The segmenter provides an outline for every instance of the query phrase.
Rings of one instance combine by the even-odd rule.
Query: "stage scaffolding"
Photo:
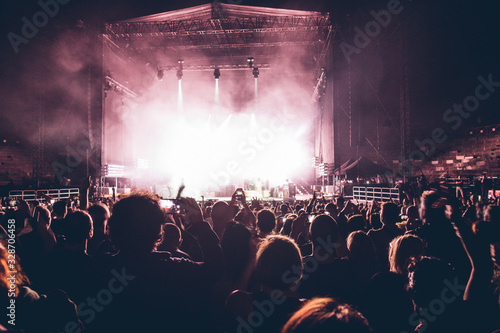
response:
[[[103,36],[106,45],[123,56],[131,57],[155,64],[154,52],[161,50],[172,53],[182,54],[186,58],[188,53],[194,57],[201,52],[204,57],[215,57],[228,56],[232,62],[225,62],[231,65],[236,64],[238,55],[245,56],[251,52],[253,57],[261,61],[276,54],[278,48],[302,46],[309,48],[318,62],[324,60],[331,40],[335,31],[328,13],[235,5],[215,2],[210,4],[116,22],[106,24]],[[316,63],[317,71],[326,64]]]
[[[103,38],[105,48],[120,59],[146,65],[159,70],[176,70],[178,60],[183,59],[183,71],[208,71],[217,68],[227,70],[239,70],[244,69],[248,56],[255,57],[255,68],[271,69],[285,49],[290,53],[297,48],[307,51],[311,85],[311,96],[317,107],[317,119],[315,131],[315,156],[322,156],[323,161],[333,163],[333,124],[326,124],[326,132],[321,130],[325,122],[333,122],[333,98],[332,81],[327,76],[331,67],[331,45],[337,28],[331,21],[330,13],[235,5],[216,2],[209,4],[115,22],[105,24]],[[124,88],[126,79],[114,75],[106,77],[106,83],[119,92],[122,98],[137,98],[135,91]],[[170,55],[169,61],[165,62],[165,55]],[[103,138],[103,149],[105,149],[105,138]]]

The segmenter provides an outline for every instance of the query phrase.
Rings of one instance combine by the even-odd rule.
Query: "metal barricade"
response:
[[[43,201],[44,200],[43,196],[42,199],[39,194],[37,197],[37,193],[42,193],[50,197],[55,200],[65,199],[76,196],[79,196],[79,188],[64,188],[62,189],[52,189],[30,190],[13,190],[9,191],[9,197],[14,198],[19,200],[30,201],[39,200]]]
[[[374,187],[353,186],[353,198],[359,201],[370,201],[374,200],[382,202],[393,200],[400,200],[399,194],[399,190],[396,188]]]

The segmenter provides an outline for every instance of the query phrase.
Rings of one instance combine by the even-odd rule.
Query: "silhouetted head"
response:
[[[66,201],[61,200],[56,202],[52,205],[53,211],[53,218],[62,219],[66,217],[67,212],[67,208]]]
[[[229,278],[233,281],[239,278],[246,267],[251,257],[251,246],[252,236],[250,230],[241,223],[233,222],[229,222],[226,226],[224,233],[221,239],[221,246],[226,265],[226,270]]]
[[[284,204],[281,204],[280,209],[282,215],[286,215],[288,213],[289,209],[288,205]]]
[[[340,303],[331,298],[314,298],[306,303],[296,312],[292,316],[284,326],[280,333],[360,333],[368,333],[372,332],[369,324],[366,318],[359,312],[349,305]]]
[[[119,200],[113,207],[113,211],[108,223],[110,236],[112,241],[122,253],[133,254],[143,254],[152,252],[156,247],[157,243],[161,240],[162,230],[162,225],[165,220],[164,214],[159,204],[158,198],[148,193],[136,193]]]
[[[411,260],[421,258],[425,253],[425,248],[423,240],[414,235],[408,234],[407,235],[399,236],[393,239],[390,244],[388,257],[390,265],[390,271],[396,273],[406,276],[408,272],[408,266]]]
[[[406,282],[406,278],[398,274],[390,272],[380,272],[373,275],[370,280],[363,298],[363,312],[376,332],[393,332],[391,333],[410,331],[408,319],[414,310],[412,302],[405,289]]]
[[[419,219],[419,214],[418,207],[411,205],[413,206],[409,206],[406,213],[409,220],[410,219],[415,220]]]
[[[399,210],[398,206],[394,203],[390,202],[386,202],[382,204],[380,216],[381,218],[381,222],[385,225],[394,225],[398,220],[399,214]]]
[[[262,286],[271,289],[286,290],[299,281],[302,276],[303,263],[300,250],[294,240],[286,236],[276,235],[270,235],[263,239],[260,244],[256,256],[256,261],[255,272],[257,280]]]
[[[167,251],[174,252],[179,248],[182,243],[182,239],[181,232],[178,226],[172,223],[167,223],[162,226],[163,232],[163,237],[162,244]]]
[[[420,212],[420,216],[422,221],[426,222],[429,220],[445,219],[445,207],[441,205],[437,202],[443,198],[435,191],[424,191],[421,197]]]
[[[276,218],[273,212],[267,209],[262,209],[257,215],[257,226],[262,234],[268,234],[272,232],[276,226]]]
[[[224,229],[227,223],[233,218],[231,209],[227,203],[223,201],[217,201],[212,207],[211,217],[212,219],[214,230],[221,236]]]
[[[281,232],[282,235],[286,235],[287,236],[291,234],[293,221],[297,218],[297,215],[295,214],[288,214],[283,224],[283,226]]]
[[[376,230],[382,228],[383,225],[382,224],[380,220],[380,215],[376,213],[377,214],[371,214],[370,217],[370,225],[372,229]]]
[[[341,210],[344,208],[345,199],[342,197],[338,197],[336,201],[338,209]]]
[[[348,219],[346,227],[348,233],[361,230],[365,230],[366,222],[365,218],[360,214],[355,214],[357,215],[353,215]]]
[[[372,239],[363,231],[356,231],[349,234],[346,241],[349,252],[349,258],[359,261],[371,260],[375,260],[375,248]]]
[[[88,212],[92,219],[94,225],[94,229],[95,233],[99,233],[101,234],[105,233],[107,226],[107,222],[110,216],[110,214],[109,210],[107,206],[101,203],[96,203],[89,207]]]
[[[416,308],[421,308],[428,307],[431,302],[436,299],[441,299],[444,289],[448,287],[449,284],[454,285],[457,279],[455,271],[451,265],[437,258],[423,257],[422,258],[413,260],[408,269],[408,277],[409,281],[408,285],[408,289],[411,295]]]
[[[83,243],[92,237],[93,233],[93,222],[91,216],[87,212],[80,210],[76,210],[68,214],[65,219],[63,226],[63,233],[65,237],[67,244],[74,245],[78,245]]]
[[[325,211],[329,213],[330,216],[337,217],[338,213],[338,210],[336,205],[332,203],[328,203],[325,207]]]
[[[321,243],[328,242],[334,242],[338,239],[339,233],[337,224],[334,219],[330,216],[325,214],[315,216],[311,223],[310,228],[310,236],[314,247],[318,247]]]
[[[298,203],[295,207],[295,213],[298,213],[302,208],[303,210],[303,206],[299,204]]]

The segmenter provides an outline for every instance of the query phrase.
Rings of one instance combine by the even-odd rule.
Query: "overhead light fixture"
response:
[[[178,65],[177,76],[178,80],[181,80],[183,77],[183,65],[184,61],[183,59],[179,59],[178,61],[179,67]]]
[[[162,81],[164,76],[164,70],[160,69],[158,69],[157,74],[157,76],[158,80]]]
[[[249,68],[253,68],[254,64],[254,58],[252,57],[248,57],[247,60],[249,67]]]
[[[259,70],[256,66],[255,69],[254,67],[252,73],[255,79],[257,79],[258,78],[260,73],[259,74]]]
[[[220,70],[219,68],[215,68],[214,73],[214,77],[215,79],[219,79],[221,75]]]

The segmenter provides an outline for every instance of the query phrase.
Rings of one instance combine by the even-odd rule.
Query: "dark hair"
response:
[[[411,217],[415,217],[417,219],[419,218],[419,214],[418,207],[417,207],[413,205],[407,208],[407,210],[406,214],[409,220]]]
[[[268,234],[272,232],[276,226],[276,218],[273,212],[267,209],[262,209],[264,210],[259,211],[257,215],[257,225],[260,231],[265,234]]]
[[[177,225],[173,223],[165,223],[162,227],[163,232],[163,236],[162,245],[167,251],[172,251],[179,247],[181,242],[182,242],[182,238],[181,231]]]
[[[346,228],[348,233],[355,231],[361,230],[365,230],[366,225],[366,221],[362,214],[357,214],[350,217],[349,218],[347,222]]]
[[[434,299],[440,299],[442,291],[446,286],[445,281],[452,283],[457,276],[453,267],[448,263],[437,258],[429,257],[420,257],[422,258],[413,259],[408,268],[408,279],[409,277],[408,289],[412,296],[415,306],[418,308],[426,306]]]
[[[421,216],[427,220],[431,219],[440,219],[445,217],[445,207],[434,207],[437,201],[442,198],[436,191],[424,191],[421,197],[422,203],[425,209],[425,216]]]
[[[101,203],[96,203],[89,207],[88,212],[89,214],[92,218],[94,225],[94,227],[98,227],[103,228],[104,226],[105,221],[110,218],[110,213],[108,207],[105,205]]]
[[[240,277],[247,265],[250,259],[250,250],[251,232],[243,224],[231,221],[227,224],[221,239],[221,246],[226,265],[226,269],[229,279],[234,282],[236,280]]]
[[[93,228],[93,224],[92,219],[88,213],[84,211],[80,210],[76,210],[67,215],[64,221],[63,228],[63,233],[68,244],[79,244],[87,239],[90,239],[92,236]]]
[[[282,229],[280,233],[283,235],[289,236],[291,234],[293,221],[297,218],[297,215],[295,214],[288,214],[286,217],[282,227]]]
[[[377,213],[373,213],[375,214],[371,214],[370,219],[370,225],[372,229],[376,230],[382,228],[383,225],[382,224],[380,220],[380,215]]]
[[[390,202],[386,202],[382,204],[381,213],[380,218],[381,216],[381,220],[384,225],[391,225],[395,224],[398,220],[399,214],[399,210],[398,206],[394,203]]]
[[[272,289],[285,290],[289,288],[301,279],[303,266],[302,258],[300,250],[294,240],[286,236],[276,235],[271,235],[263,239],[259,246],[256,257],[256,263],[255,272],[257,281],[263,285]],[[296,268],[300,270],[300,275],[296,275]],[[288,272],[291,274],[285,279]]]
[[[314,246],[318,246],[320,238],[326,241],[330,236],[330,242],[334,242],[337,240],[339,233],[337,224],[331,216],[324,214],[321,215],[317,215],[313,220],[310,226],[310,232],[311,240]]]
[[[52,205],[53,211],[55,215],[61,218],[64,218],[66,213],[67,213],[66,201],[60,200],[59,200]]]
[[[155,196],[151,194],[143,192],[139,192],[130,195],[116,202],[113,207],[113,211],[108,223],[110,236],[112,241],[121,252],[134,253],[148,253],[154,250],[162,237],[162,225],[165,220],[164,214],[159,204],[159,199]]]

